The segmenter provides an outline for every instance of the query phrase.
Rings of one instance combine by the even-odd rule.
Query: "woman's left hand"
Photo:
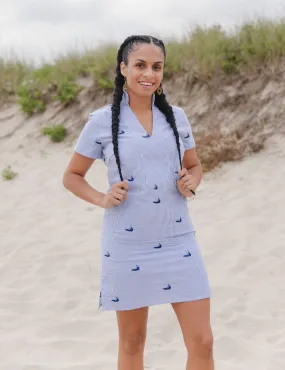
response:
[[[177,180],[177,187],[180,193],[185,197],[192,197],[193,195],[193,193],[189,190],[191,190],[195,191],[197,187],[197,182],[194,176],[189,174],[186,168],[184,168],[178,172],[178,174],[180,178],[180,180]]]

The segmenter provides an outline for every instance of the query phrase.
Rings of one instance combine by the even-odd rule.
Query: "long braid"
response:
[[[112,111],[112,140],[114,153],[120,176],[122,182],[123,179],[120,162],[118,147],[118,135],[119,125],[120,105],[123,94],[123,89],[124,79],[120,71],[120,61],[122,58],[122,45],[118,52],[117,61],[116,75],[115,80],[115,88],[113,96],[113,101],[111,109]]]
[[[118,137],[119,123],[120,107],[120,103],[122,99],[123,91],[122,87],[124,83],[124,80],[118,73],[115,79],[115,89],[113,97],[112,112],[112,140],[114,152],[121,180],[122,181],[124,180],[123,179],[120,162],[118,147]]]
[[[160,111],[165,115],[167,121],[170,125],[173,130],[176,141],[176,143],[178,151],[180,166],[182,170],[182,164],[180,146],[178,129],[177,128],[175,119],[172,107],[171,106],[168,102],[164,93],[162,92],[159,96],[156,92],[155,95],[155,104]]]
[[[120,65],[123,60],[126,65],[128,64],[128,56],[136,44],[144,44],[142,43],[154,44],[161,48],[161,49],[166,59],[166,54],[165,47],[163,42],[151,36],[141,35],[135,35],[129,37],[123,42],[118,51],[117,58],[117,62],[115,82],[115,88],[113,96],[112,111],[112,140],[114,153],[121,181],[123,181],[123,177],[122,173],[118,147],[119,118],[120,114],[120,105],[123,94],[124,76],[121,74]],[[167,121],[173,130],[176,141],[181,169],[182,169],[182,164],[180,148],[179,137],[174,115],[172,108],[167,101],[164,92],[160,96],[155,92],[155,104],[160,111],[165,115]]]

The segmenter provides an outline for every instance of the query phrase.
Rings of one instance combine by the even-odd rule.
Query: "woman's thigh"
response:
[[[186,302],[173,303],[172,306],[174,310],[180,325],[185,343],[187,347],[192,343],[197,341],[207,343],[210,345],[213,340],[212,335],[212,331],[210,321],[210,298]]]
[[[132,310],[116,311],[117,319],[118,324],[119,336],[121,340],[132,340],[132,337],[135,341],[139,338],[143,339],[146,335],[147,327],[148,311],[148,307],[141,308]]]

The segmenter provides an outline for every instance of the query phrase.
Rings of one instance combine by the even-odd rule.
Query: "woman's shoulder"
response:
[[[185,124],[189,125],[190,123],[186,113],[184,109],[181,107],[173,105],[171,105],[173,112],[175,118],[178,124],[182,125]]]
[[[105,123],[105,120],[111,119],[111,115],[112,115],[111,109],[112,105],[111,104],[107,104],[107,105],[101,107],[96,109],[96,110],[90,112],[89,115],[89,120],[95,121],[102,122],[103,119]]]
[[[106,133],[110,131],[112,122],[112,119],[111,104],[110,104],[103,106],[94,110],[89,113],[88,121],[87,125],[89,126],[91,130],[96,130],[97,133],[101,135]]]
[[[183,108],[179,106],[173,105],[171,105],[172,109],[174,114],[180,117],[181,116],[185,115],[185,112]]]

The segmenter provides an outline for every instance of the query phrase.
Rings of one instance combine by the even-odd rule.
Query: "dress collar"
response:
[[[127,91],[124,91],[123,94],[122,98],[121,105],[127,105],[128,107],[129,103],[129,96]],[[154,107],[155,98],[155,94],[153,94],[152,97],[152,107]]]

